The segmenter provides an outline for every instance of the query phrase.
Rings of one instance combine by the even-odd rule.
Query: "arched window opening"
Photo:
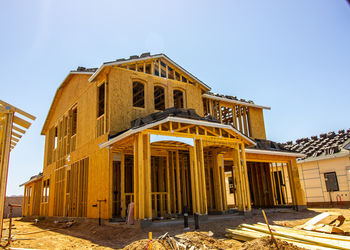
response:
[[[159,86],[155,86],[154,89],[154,104],[155,110],[164,110],[165,108],[165,92],[163,87]]]
[[[145,104],[144,95],[144,84],[143,84],[139,82],[133,82],[133,107],[134,107],[144,108],[145,107],[144,102]]]
[[[183,91],[179,90],[175,90],[173,91],[174,103],[174,107],[177,108],[184,108],[184,102],[183,95]]]

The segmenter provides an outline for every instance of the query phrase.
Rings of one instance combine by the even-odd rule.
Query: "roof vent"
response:
[[[129,59],[131,60],[133,59],[137,59],[140,58],[136,55],[133,55],[132,56],[131,55]]]

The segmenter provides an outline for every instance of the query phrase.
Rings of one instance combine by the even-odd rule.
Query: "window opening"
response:
[[[324,173],[324,176],[326,184],[327,191],[330,192],[339,191],[339,186],[338,184],[336,172],[327,172],[329,173]]]
[[[98,112],[97,117],[99,117],[103,115],[105,111],[105,83],[101,84],[98,88]]]
[[[184,108],[184,105],[183,92],[179,90],[175,90],[173,91],[174,103],[174,107],[177,108]]]
[[[155,110],[164,110],[165,108],[165,92],[163,87],[159,86],[155,86],[154,89],[154,102]]]
[[[76,134],[77,130],[77,108],[74,108],[72,111],[72,136]]]
[[[133,107],[137,107],[144,108],[144,84],[143,84],[139,82],[133,82]]]

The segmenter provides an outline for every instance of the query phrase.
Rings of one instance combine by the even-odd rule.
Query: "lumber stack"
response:
[[[315,232],[306,231],[304,230],[286,227],[276,225],[272,226],[269,227],[273,230],[274,237],[280,240],[286,241],[295,245],[301,247],[308,249],[350,249],[350,236],[345,236],[337,235]],[[252,225],[246,224],[241,224],[235,229],[226,229],[226,237],[227,237],[242,241],[248,241],[263,237],[269,237],[270,235],[267,225],[262,223]]]

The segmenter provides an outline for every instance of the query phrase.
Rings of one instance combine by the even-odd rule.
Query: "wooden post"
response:
[[[247,118],[246,107],[243,106],[243,120],[244,130],[244,134],[248,136],[249,134],[248,129]]]
[[[272,189],[273,199],[273,205],[276,205],[276,186],[274,176],[273,163],[269,163],[270,172],[271,180]]]
[[[243,132],[242,117],[242,108],[239,104],[238,106],[238,110],[239,116],[238,115],[239,122],[239,126],[240,126],[239,130],[242,134]]]
[[[194,213],[198,212],[198,208],[199,209],[197,205],[197,197],[196,193],[197,193],[196,187],[195,172],[195,161],[196,163],[195,157],[194,148],[190,148],[189,150],[190,154],[190,171],[191,185],[192,201],[193,211]]]
[[[235,163],[237,166],[237,188],[239,196],[238,210],[240,211],[244,211],[245,205],[245,196],[244,198],[245,192],[244,187],[242,181],[242,172],[241,165],[239,147],[237,143],[234,152]]]
[[[8,172],[8,166],[10,153],[11,135],[13,122],[13,118],[14,114],[12,112],[5,114],[4,127],[3,126],[4,132],[3,131],[2,134],[3,139],[0,143],[2,144],[2,152],[0,152],[0,175],[1,179],[0,186],[0,239],[2,236],[2,232],[3,232],[2,228],[3,224],[3,212],[5,202],[6,188]]]
[[[177,195],[178,213],[181,214],[182,212],[182,202],[181,192],[180,175],[180,169],[179,156],[179,152],[177,149],[176,154],[176,175],[177,191]]]
[[[201,213],[200,196],[200,190],[199,181],[200,175],[199,177],[200,172],[199,171],[198,165],[197,144],[195,139],[194,144],[193,156],[194,160],[194,169],[195,183],[196,203],[197,211],[194,212]]]
[[[215,149],[213,152],[213,163],[214,167],[213,171],[214,175],[215,193],[215,200],[216,210],[219,211],[223,211],[223,201],[222,203],[223,195],[221,181],[220,167],[219,160],[219,156],[217,151]]]
[[[182,154],[182,156],[181,163],[182,161],[181,168],[181,174],[182,190],[183,204],[184,206],[188,206],[187,199],[187,194],[186,183],[187,179],[186,181],[185,168],[185,158]]]
[[[123,219],[126,215],[126,209],[125,192],[125,154],[123,150],[121,153],[121,208],[122,208],[121,212],[121,216]]]
[[[170,171],[169,166],[170,168],[169,163],[169,154],[167,154],[166,159],[166,174],[167,190],[167,210],[168,214],[171,214],[171,210],[170,195],[170,182],[169,169]]]
[[[202,187],[203,199],[203,212],[204,214],[208,214],[207,196],[206,191],[207,190],[206,185],[205,171],[204,158],[204,153],[203,142],[201,139],[197,142],[199,142],[200,163],[201,169]]]
[[[227,209],[227,201],[226,184],[225,180],[224,165],[224,161],[223,154],[219,154],[221,155],[218,155],[218,163],[220,171],[221,176],[222,194],[222,206],[224,211],[228,210]]]
[[[249,185],[248,174],[246,161],[245,150],[245,146],[243,142],[241,145],[241,151],[243,164],[244,176],[245,185],[246,193],[246,197],[247,201],[246,202],[247,206],[247,210],[250,211],[251,211],[251,205],[250,190]]]
[[[234,127],[237,129],[237,119],[236,106],[237,105],[233,104],[232,109],[232,115]]]
[[[175,179],[175,167],[174,152],[172,151],[170,152],[171,156],[171,186],[172,194],[171,192],[172,197],[171,202],[172,200],[172,210],[173,214],[175,214],[177,210],[176,202],[176,198]]]
[[[152,182],[151,177],[151,151],[150,138],[149,134],[144,134],[143,137],[143,142],[144,162],[144,169],[145,171],[144,175],[145,179],[144,183],[145,195],[145,215],[148,219],[152,219],[152,203],[151,186]]]

